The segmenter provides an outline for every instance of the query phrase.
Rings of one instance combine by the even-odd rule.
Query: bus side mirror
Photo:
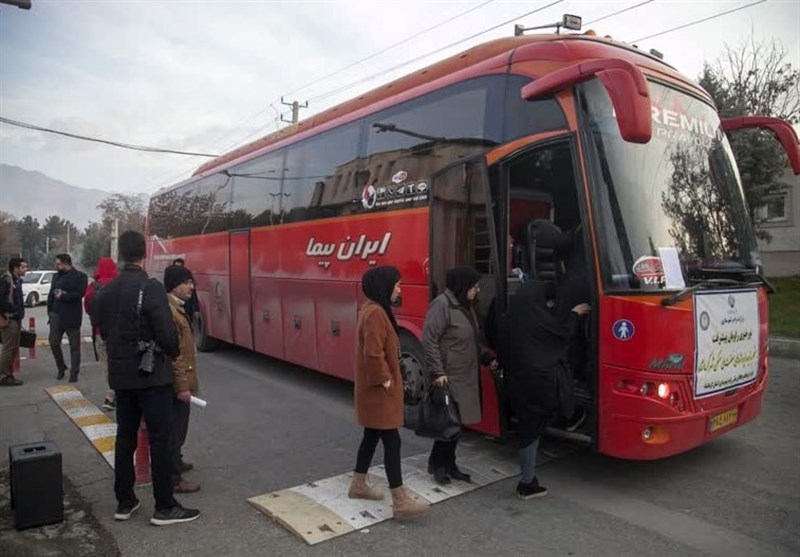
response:
[[[772,132],[785,150],[794,174],[796,175],[800,174],[800,143],[797,135],[795,131],[789,123],[781,119],[769,117],[735,117],[721,120],[721,127],[726,132],[742,129],[753,128],[758,128],[765,129]]]
[[[603,84],[611,99],[621,136],[626,141],[636,143],[647,143],[651,139],[652,133],[651,105],[646,78],[637,66],[625,60],[609,58],[595,60],[566,67],[546,75],[521,88],[521,97],[528,100],[552,94],[573,86],[578,83],[595,77]]]

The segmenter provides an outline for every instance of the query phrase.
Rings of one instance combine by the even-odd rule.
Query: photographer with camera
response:
[[[134,494],[135,474],[133,460],[140,420],[144,418],[149,435],[153,493],[155,501],[155,512],[151,519],[153,525],[167,525],[196,520],[200,511],[183,507],[174,499],[170,439],[174,374],[168,359],[176,358],[180,353],[179,341],[164,287],[154,279],[149,278],[143,267],[146,249],[144,235],[134,231],[126,231],[119,236],[119,255],[123,265],[121,272],[96,295],[96,320],[107,349],[109,385],[117,394],[117,431],[115,453],[115,492],[118,503],[115,520],[128,520],[141,504]]]

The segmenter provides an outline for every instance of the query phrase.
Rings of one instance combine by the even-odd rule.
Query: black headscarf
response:
[[[397,330],[398,326],[391,307],[391,296],[395,286],[401,277],[400,273],[397,268],[390,266],[382,266],[367,270],[362,277],[362,290],[367,298],[379,304],[384,310],[392,323],[393,327]]]
[[[461,266],[450,269],[446,273],[446,288],[452,292],[458,301],[463,307],[467,308],[471,306],[471,302],[467,298],[468,291],[478,283],[481,277],[480,273],[474,268],[467,266]]]

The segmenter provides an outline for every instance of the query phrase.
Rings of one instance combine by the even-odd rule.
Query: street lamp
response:
[[[30,10],[31,8],[31,0],[0,0],[0,4],[6,4],[16,6],[21,9]]]

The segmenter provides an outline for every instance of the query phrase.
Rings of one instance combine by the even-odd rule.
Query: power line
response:
[[[655,0],[647,0],[640,3],[623,9],[590,21],[585,23],[584,25],[588,25],[599,22],[604,20],[637,8],[644,5],[649,4]]]
[[[526,12],[468,37],[445,46],[376,74],[367,77],[350,84],[322,94],[311,99],[312,102],[329,97],[359,84],[373,79],[427,57],[499,28],[521,18],[526,17],[564,1],[558,0],[540,8]],[[439,23],[423,31],[403,40],[361,60],[357,61],[338,70],[291,91],[290,94],[301,90],[318,81],[328,78],[404,43],[413,38],[417,37],[468,13],[484,6],[490,2],[486,2]],[[655,0],[647,0],[587,22],[586,25],[605,20],[653,2]],[[259,134],[264,134],[266,130],[257,130],[232,145],[238,145]],[[270,108],[278,113],[274,106],[275,100],[266,108],[253,115],[250,119],[258,117]],[[279,128],[277,116],[271,127]],[[181,171],[176,178],[182,175],[186,171]]]
[[[707,21],[741,10],[766,2],[768,0],[758,0],[758,1],[713,15],[699,20],[694,21],[654,34],[633,40],[633,42],[639,42],[663,35]]]
[[[475,38],[522,18],[544,10],[548,8],[563,2],[565,0],[555,0],[555,1],[536,9],[522,14],[479,32],[412,59],[375,74],[343,86],[329,92],[310,99],[309,102],[321,100],[344,91],[360,84],[394,71],[408,65]]]
[[[0,117],[0,122],[14,126],[37,131],[54,134],[75,139],[99,143],[125,149],[155,153],[161,153],[176,154],[190,156],[198,156],[214,158],[219,155],[205,153],[191,152],[137,145],[119,142],[86,136],[43,127],[28,123]]]
[[[481,8],[495,1],[496,0],[487,0],[482,3],[439,22],[425,29],[405,38],[361,59],[355,61],[332,72],[308,82],[282,95],[287,97],[305,89],[318,82],[331,77],[352,68],[406,43],[411,40],[421,36],[442,26]],[[279,98],[275,98],[267,107],[256,112],[252,115],[241,121],[236,127],[240,127],[243,123],[254,120],[272,108],[274,109],[273,105],[279,101]],[[214,142],[215,144],[232,134],[229,133]],[[234,144],[239,144],[247,139],[239,139]],[[280,123],[276,121],[276,129]],[[249,134],[248,138],[255,134]]]
[[[495,0],[488,0],[480,4],[467,10],[440,22],[426,29],[399,41],[377,52],[345,66],[337,70],[310,82],[286,94],[287,96],[309,87],[317,82],[331,77],[349,69],[366,61],[376,57],[392,49],[407,43],[409,41],[425,34],[437,28],[465,15],[481,8]]]

